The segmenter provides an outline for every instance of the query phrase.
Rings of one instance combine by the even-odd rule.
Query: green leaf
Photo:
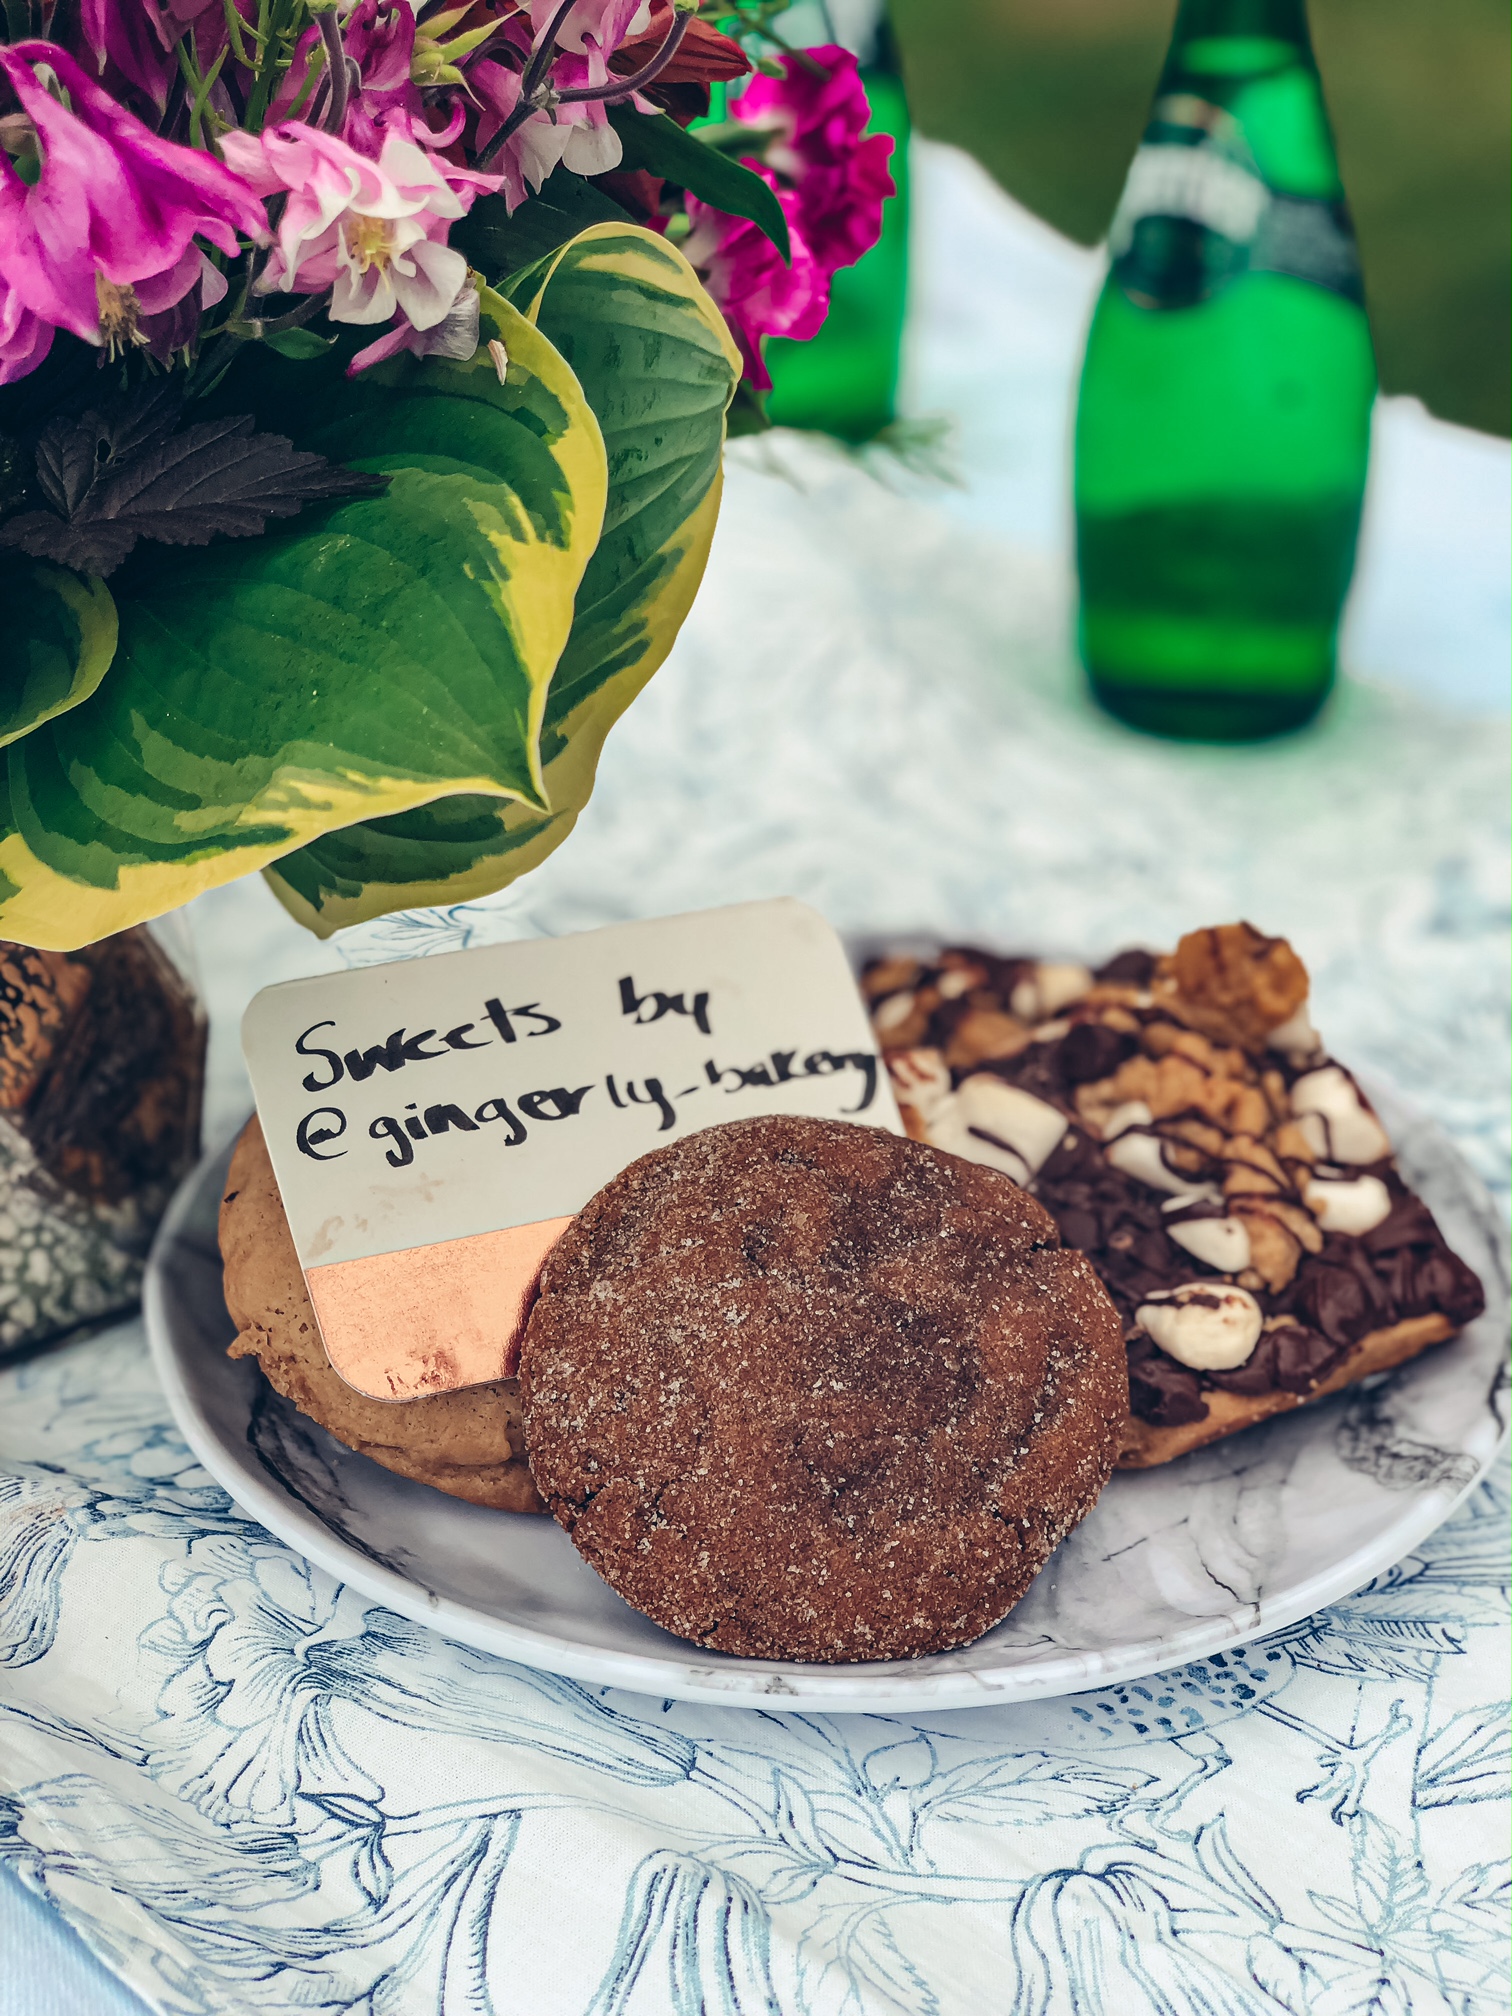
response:
[[[0,935],[65,950],[142,920],[365,817],[394,815],[454,794],[514,802],[548,816],[541,747],[550,681],[573,621],[574,597],[601,531],[607,474],[602,436],[575,378],[553,346],[503,299],[489,296],[486,311],[510,351],[509,384],[501,386],[486,349],[464,364],[402,357],[351,386],[316,365],[272,367],[306,384],[300,432],[307,445],[393,477],[385,495],[309,511],[290,531],[195,551],[141,546],[116,576],[121,638],[110,677],[86,700],[10,745],[0,841]]]
[[[264,339],[277,354],[288,359],[300,361],[323,357],[332,347],[334,339],[323,337],[313,330],[301,326],[268,334]]]
[[[114,656],[117,640],[117,610],[105,583],[47,563],[16,558],[0,561],[0,604],[6,612],[0,635],[5,673],[0,688],[0,747],[84,702],[98,686]]]
[[[625,225],[633,221],[627,212],[588,180],[559,165],[536,194],[510,213],[502,195],[480,197],[469,214],[453,228],[449,239],[493,285],[551,255],[584,229],[602,221]]]
[[[791,249],[787,222],[774,190],[760,176],[686,132],[665,114],[647,116],[619,106],[610,106],[608,116],[622,142],[624,171],[645,170],[681,186],[717,209],[755,223],[790,263]]]
[[[634,226],[604,225],[579,234],[534,280],[529,316],[570,362],[601,425],[608,457],[609,491],[603,533],[578,591],[572,633],[551,683],[541,739],[549,814],[479,796],[459,796],[323,837],[278,862],[268,879],[293,914],[322,933],[393,908],[466,900],[499,888],[539,862],[566,837],[591,792],[601,746],[611,726],[665,658],[701,579],[718,510],[724,413],[740,374],[740,362],[721,317],[682,255],[658,235]],[[485,320],[493,317],[492,297],[485,296]]]

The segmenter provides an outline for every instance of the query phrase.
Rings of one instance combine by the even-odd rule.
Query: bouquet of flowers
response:
[[[727,415],[760,426],[765,335],[812,336],[825,318],[830,277],[878,238],[891,141],[873,135],[854,60],[840,49],[786,50],[772,0],[3,0],[0,51],[0,584],[8,673],[0,699],[0,938],[65,951],[125,929],[253,868],[320,934],[395,908],[465,899],[502,887],[561,843],[587,800],[605,733],[665,657],[696,592],[713,534]],[[714,85],[729,116],[708,118]]]

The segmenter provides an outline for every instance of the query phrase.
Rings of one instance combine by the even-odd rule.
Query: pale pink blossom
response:
[[[642,33],[649,26],[651,15],[650,0],[576,0],[552,39],[564,51],[584,52],[593,48],[607,60],[628,37]],[[559,0],[529,0],[529,14],[537,47],[546,33],[557,11]]]
[[[583,176],[607,173],[621,164],[623,147],[601,101],[562,104],[533,114],[508,139],[493,160],[510,213],[540,187],[560,164]],[[518,107],[521,88],[521,73],[485,57],[472,63],[466,72],[470,93],[480,107],[475,144],[481,155]],[[587,83],[594,65],[580,56],[558,57],[551,76],[556,88],[571,88]],[[599,66],[607,78],[607,64]]]
[[[400,311],[417,331],[434,327],[451,312],[467,280],[466,260],[444,242],[451,224],[466,213],[478,193],[499,188],[501,178],[462,168],[429,154],[410,141],[390,134],[375,162],[335,136],[296,122],[285,122],[258,135],[227,134],[222,145],[228,159],[262,195],[287,192],[273,252],[256,284],[259,293],[332,291],[331,319],[363,325],[388,322]]]
[[[406,352],[421,356],[437,356],[461,361],[472,357],[478,346],[480,323],[480,301],[475,286],[465,285],[444,320],[426,329],[418,329],[401,313],[381,337],[355,354],[347,366],[346,375],[352,377],[393,356]]]

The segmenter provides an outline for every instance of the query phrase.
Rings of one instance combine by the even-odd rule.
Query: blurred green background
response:
[[[1508,126],[1509,15],[1506,0],[1311,0],[1314,40],[1337,135],[1342,172],[1357,226],[1383,387],[1415,394],[1443,418],[1505,434],[1509,431],[1508,367],[1509,279]],[[890,0],[915,121],[922,132],[966,147],[1022,202],[1064,232],[1088,245],[1103,237],[1141,131],[1174,19],[1174,0]]]

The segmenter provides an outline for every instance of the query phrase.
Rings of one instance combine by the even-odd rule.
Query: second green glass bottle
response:
[[[1184,0],[1150,120],[1110,233],[1111,270],[1088,336],[1076,428],[1076,502],[1082,651],[1097,697],[1117,715],[1152,732],[1208,739],[1248,739],[1300,725],[1318,709],[1333,679],[1337,625],[1353,565],[1365,480],[1375,371],[1353,232],[1345,205],[1302,0]]]

